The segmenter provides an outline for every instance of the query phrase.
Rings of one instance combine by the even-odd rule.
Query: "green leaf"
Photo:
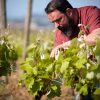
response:
[[[29,91],[31,89],[34,84],[34,78],[30,77],[27,77],[26,81],[26,85]]]
[[[24,73],[22,75],[21,73],[20,80],[23,81],[28,77],[28,74]]]
[[[32,71],[34,74],[35,75],[39,74],[38,73],[37,67],[33,67],[33,71]]]
[[[77,92],[78,91],[81,89],[82,85],[81,83],[77,83],[75,87],[77,88],[75,88]]]
[[[68,61],[63,61],[61,67],[60,71],[62,74],[65,70],[66,72],[67,67],[68,69],[69,63]]]
[[[60,70],[61,64],[55,64],[55,71],[58,75],[60,72]]]
[[[37,76],[41,79],[49,79],[49,75],[45,74],[43,75]]]
[[[100,58],[100,40],[99,40],[96,45],[95,55],[98,55]]]
[[[47,66],[46,71],[48,72],[52,72],[53,70],[53,66],[54,68],[53,64],[49,64],[51,65]]]
[[[55,90],[53,91],[57,90],[57,86],[52,86],[52,88],[51,86],[52,90]]]
[[[33,58],[26,58],[26,62],[34,61],[33,60]]]
[[[26,63],[21,65],[21,69],[26,72],[28,73],[26,74],[29,74],[33,72],[33,69],[29,63]]]
[[[94,93],[96,95],[100,95],[100,88],[97,88]]]
[[[43,85],[44,84],[40,81],[35,81],[33,85],[32,86],[31,92],[33,95],[33,96],[37,95],[38,91],[40,91],[42,89]]]
[[[9,52],[9,56],[10,60],[17,60],[18,58],[17,52],[16,51],[11,49]]]
[[[86,83],[84,86],[83,85],[79,91],[80,94],[87,95],[88,93],[88,87]]]
[[[61,92],[60,90],[60,86],[58,85],[55,86],[56,85],[51,86],[51,88],[48,95],[47,94],[48,98],[52,98],[56,96],[60,96]]]
[[[76,68],[80,69],[80,68],[84,67],[84,63],[85,65],[87,61],[86,58],[82,57],[79,57],[79,59],[75,64]]]
[[[35,47],[36,49],[36,45],[34,44],[32,44],[28,46],[27,50],[28,52],[32,52],[34,49]]]

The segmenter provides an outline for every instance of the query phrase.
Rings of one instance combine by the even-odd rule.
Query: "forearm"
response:
[[[96,44],[97,41],[100,40],[100,28],[99,28],[97,29],[96,29],[87,36],[86,35],[85,41],[87,44],[92,45]]]
[[[63,49],[66,49],[70,46],[71,42],[72,41],[68,41],[62,44],[61,45]]]
[[[59,53],[60,50],[63,50],[68,49],[69,45],[70,47],[71,41],[67,41],[69,42],[64,42],[64,43],[57,46],[52,49],[54,50],[52,50],[50,55],[51,59],[52,57],[56,57]]]

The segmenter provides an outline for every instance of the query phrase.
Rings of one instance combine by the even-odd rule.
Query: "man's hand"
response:
[[[50,56],[51,58],[56,57],[59,53],[59,51],[63,48],[61,47],[63,46],[60,45],[56,46],[56,47],[52,49]]]
[[[52,58],[57,56],[58,54],[59,56],[59,51],[63,50],[68,49],[69,45],[70,47],[71,41],[69,41],[64,43],[60,45],[59,45],[54,48],[53,49],[51,52],[50,57]]]

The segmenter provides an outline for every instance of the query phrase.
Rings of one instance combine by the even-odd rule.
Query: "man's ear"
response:
[[[70,18],[72,15],[72,9],[68,8],[66,9],[66,13]]]

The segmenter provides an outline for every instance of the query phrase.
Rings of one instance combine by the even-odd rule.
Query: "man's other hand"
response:
[[[59,56],[59,51],[64,51],[62,50],[68,49],[69,45],[70,47],[71,41],[69,41],[64,43],[60,45],[59,45],[54,48],[53,49],[51,52],[50,57],[52,58],[57,56],[58,54]]]

